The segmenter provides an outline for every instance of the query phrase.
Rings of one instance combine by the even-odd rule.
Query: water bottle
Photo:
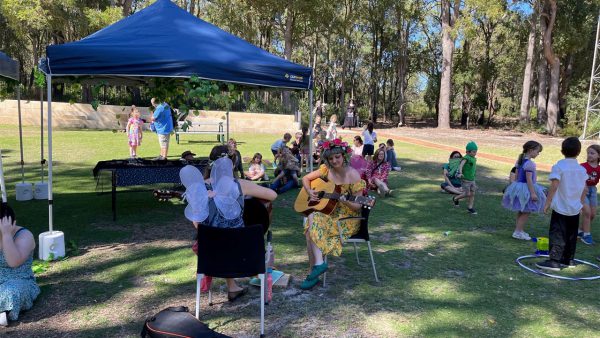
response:
[[[271,231],[268,231],[267,236],[267,248],[266,253],[267,257],[266,262],[266,287],[265,291],[266,293],[265,298],[267,304],[272,300],[272,286],[273,284],[272,275],[274,263],[274,254],[272,244],[271,246],[272,235]]]
[[[272,268],[268,268],[270,269],[267,269],[267,284],[266,289],[267,295],[266,299],[267,303],[270,303],[272,299],[272,287],[273,283],[272,276]]]

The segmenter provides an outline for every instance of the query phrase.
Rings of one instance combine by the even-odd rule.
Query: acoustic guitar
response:
[[[346,200],[360,204],[364,207],[370,209],[375,205],[375,198],[371,196],[354,196],[349,194],[345,195],[341,194],[341,187],[330,181],[326,181],[320,178],[311,181],[311,188],[316,191],[319,198],[319,201],[311,201],[308,193],[303,187],[301,190],[295,202],[294,206],[294,210],[307,216],[313,212],[320,212],[328,215],[332,213],[341,196],[345,196]]]

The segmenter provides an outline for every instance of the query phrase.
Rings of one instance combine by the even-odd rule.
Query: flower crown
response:
[[[322,143],[321,148],[324,150],[330,150],[337,147],[342,148],[345,154],[349,154],[353,151],[351,147],[350,148],[347,142],[343,142],[341,139],[337,138],[332,141],[326,141]]]

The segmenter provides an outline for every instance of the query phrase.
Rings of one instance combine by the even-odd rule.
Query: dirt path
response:
[[[525,138],[539,141],[541,143],[555,145],[559,146],[562,139],[549,137],[537,134],[525,134],[514,132],[492,130],[488,131],[474,130],[465,131],[463,130],[439,130],[431,128],[425,128],[421,129],[413,128],[393,128],[391,129],[380,129],[376,131],[380,139],[389,138],[403,142],[439,150],[445,150],[450,152],[458,149],[454,146],[428,141],[425,139],[441,139],[448,140],[447,144],[465,144],[471,140],[477,140],[478,145],[503,146],[520,148],[523,143]],[[516,159],[483,152],[479,151],[477,157],[513,165]],[[551,164],[536,162],[538,170],[550,172],[551,168]],[[359,131],[355,130],[350,131],[344,130],[340,133],[348,135],[360,135]]]

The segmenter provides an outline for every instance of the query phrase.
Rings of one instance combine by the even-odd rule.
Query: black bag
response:
[[[187,307],[179,306],[181,307],[170,307],[161,311],[154,316],[146,320],[141,333],[142,338],[150,337],[153,338],[179,338],[183,337],[188,338],[231,338],[231,337],[218,333],[212,330],[205,324],[196,319],[189,311]]]

